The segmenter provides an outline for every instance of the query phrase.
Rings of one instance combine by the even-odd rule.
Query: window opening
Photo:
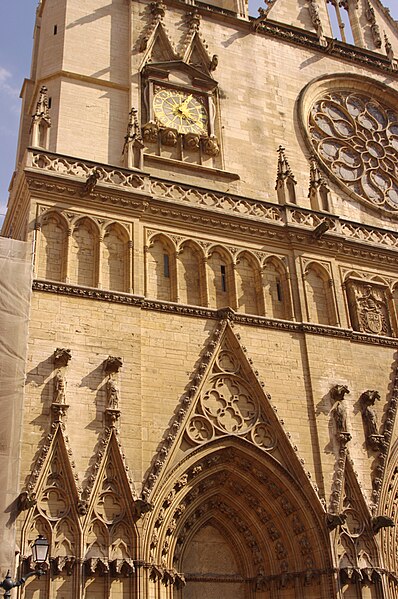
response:
[[[53,32],[54,35],[57,35],[57,25],[54,25]]]
[[[348,43],[354,45],[354,41],[353,36],[349,14],[347,0],[327,0],[327,7],[332,30],[333,37],[345,43]]]
[[[279,302],[282,302],[282,288],[281,283],[278,279],[276,282],[276,284],[277,298]]]
[[[170,276],[170,271],[169,256],[168,254],[164,254],[163,257],[164,276],[164,277],[169,278]]]
[[[48,108],[51,109],[52,99],[50,96],[48,99]]]
[[[220,267],[221,273],[221,287],[223,292],[226,292],[227,288],[226,279],[226,267],[225,265],[221,265]]]

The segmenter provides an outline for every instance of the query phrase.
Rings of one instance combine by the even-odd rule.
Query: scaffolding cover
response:
[[[15,531],[16,501],[19,494],[20,450],[22,427],[22,418],[29,312],[32,284],[31,243],[0,237],[0,511],[2,538],[0,545],[0,573],[4,574],[14,563],[16,547]]]

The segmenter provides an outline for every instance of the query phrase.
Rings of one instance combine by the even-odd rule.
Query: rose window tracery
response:
[[[398,211],[398,112],[363,93],[343,90],[325,94],[313,103],[309,115],[309,134],[312,145],[319,157],[340,183],[366,201],[389,210]]]

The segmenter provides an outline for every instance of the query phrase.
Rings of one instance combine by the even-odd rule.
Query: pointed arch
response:
[[[146,254],[146,295],[151,298],[169,301],[175,301],[177,293],[176,258],[176,247],[170,238],[163,234],[156,234],[150,238]]]
[[[236,265],[235,272],[237,300],[237,310],[249,314],[260,315],[264,315],[264,307],[262,293],[262,286],[260,269],[260,265],[257,259],[251,252],[245,250],[238,253],[236,257]]]
[[[205,305],[206,299],[205,271],[204,254],[202,248],[192,240],[185,240],[181,245],[178,254],[178,293],[179,301],[186,304],[197,305]]]
[[[213,245],[208,251],[207,267],[208,285],[208,297],[209,307],[218,309],[229,306],[234,308],[236,304],[235,293],[235,284],[233,264],[233,260],[231,254],[223,247],[219,245]]]
[[[320,324],[332,325],[336,324],[337,319],[333,293],[333,285],[331,277],[328,271],[321,265],[315,262],[310,262],[306,268],[304,277],[306,293],[308,318],[309,322],[314,322]]]
[[[291,303],[289,281],[287,271],[285,266],[279,258],[274,256],[266,257],[263,266],[263,284],[265,308],[266,316],[273,318],[288,319],[292,319],[292,307]]]
[[[128,476],[121,448],[117,438],[115,429],[111,429],[105,442],[100,458],[94,466],[95,478],[92,489],[87,491],[85,499],[88,507],[83,526],[84,566],[86,574],[85,587],[85,593],[87,597],[98,597],[108,588],[110,597],[121,595],[131,596],[132,590],[135,583],[131,578],[124,578],[124,574],[128,576],[134,571],[134,561],[137,557],[137,533],[135,522],[134,502],[135,496],[131,481]]]
[[[35,466],[32,470],[32,474],[27,486],[31,495],[36,497],[36,504],[29,509],[22,527],[21,555],[29,555],[29,548],[39,533],[45,536],[49,542],[49,559],[58,575],[49,582],[51,594],[57,594],[60,588],[71,594],[78,576],[75,566],[80,556],[81,530],[77,508],[80,495],[77,476],[72,467],[71,452],[68,446],[63,432],[62,425],[58,424],[50,438],[48,446],[44,446]],[[38,588],[38,584],[29,580],[25,593],[25,597],[32,597]]]
[[[84,217],[77,220],[74,224],[71,241],[70,260],[70,264],[69,269],[71,282],[80,285],[94,287],[98,285],[99,245],[100,234],[98,226],[90,217]]]
[[[213,441],[206,447],[200,448],[178,463],[160,484],[153,499],[154,509],[147,520],[144,533],[144,556],[154,564],[163,564],[164,571],[176,571],[185,577],[187,584],[197,589],[199,581],[210,577],[218,590],[214,597],[221,596],[224,583],[232,573],[236,583],[241,583],[241,594],[227,594],[231,597],[250,597],[248,584],[257,586],[257,590],[265,590],[266,585],[280,585],[282,574],[299,573],[299,587],[303,592],[305,583],[317,570],[325,571],[306,592],[305,597],[319,598],[331,584],[331,557],[328,545],[328,534],[322,525],[324,516],[321,504],[313,501],[313,490],[308,481],[303,487],[270,456],[260,455],[261,450],[249,446],[241,439],[230,436],[220,441]],[[196,562],[197,572],[183,571],[185,556],[192,554],[192,545],[200,534],[195,554],[200,555],[210,538],[203,532],[211,524],[221,533],[220,550],[225,546],[233,547],[239,566],[234,572],[215,572],[209,569],[203,573],[203,563]],[[194,556],[189,562],[191,568],[196,565]],[[182,597],[192,595],[182,592]]]
[[[40,229],[40,241],[38,251],[37,277],[57,281],[64,281],[66,273],[67,247],[68,245],[68,230],[69,226],[64,216],[57,211],[49,211],[44,214],[39,221]]]
[[[124,227],[118,223],[111,223],[104,229],[103,240],[101,247],[101,279],[102,287],[110,290],[123,292],[128,291],[128,274],[130,266],[129,245],[129,237],[128,233]]]

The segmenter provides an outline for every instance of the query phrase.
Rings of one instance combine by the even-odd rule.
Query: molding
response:
[[[44,292],[127,305],[135,306],[141,309],[174,314],[185,316],[218,320],[225,317],[226,310],[228,310],[228,319],[238,324],[286,331],[291,332],[327,336],[345,339],[352,342],[363,343],[387,347],[398,347],[398,339],[394,338],[357,332],[349,329],[303,322],[299,323],[291,321],[273,319],[265,317],[248,315],[236,313],[231,309],[215,309],[174,303],[164,301],[147,299],[143,296],[79,286],[71,284],[35,279],[32,287],[34,291]]]
[[[192,171],[197,171],[199,176],[204,174],[223,179],[232,180],[230,181],[240,180],[239,174],[194,163],[186,162],[156,155],[144,153],[144,166],[150,168],[151,166],[158,167],[160,165],[178,172],[178,170],[187,171],[192,175]]]

